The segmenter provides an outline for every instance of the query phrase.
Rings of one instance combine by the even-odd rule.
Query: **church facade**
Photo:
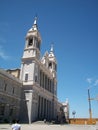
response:
[[[21,68],[16,70],[17,71],[12,70],[8,70],[7,72],[14,75],[16,78],[16,74],[20,82],[21,90],[21,94],[20,92],[19,97],[21,97],[20,103],[18,104],[20,109],[18,110],[20,110],[18,115],[20,115],[19,118],[22,122],[28,122],[30,123],[36,120],[56,120],[59,112],[60,112],[60,107],[62,107],[62,104],[58,102],[57,95],[57,62],[54,52],[53,46],[51,46],[50,51],[51,52],[45,52],[44,56],[42,57],[40,56],[41,40],[40,32],[39,32],[37,24],[37,18],[35,18],[33,25],[29,30],[26,35],[25,44],[23,55],[21,61]],[[18,71],[18,75],[17,73]]]
[[[57,63],[56,58],[53,51],[53,47],[51,47],[51,49],[49,53],[47,51],[41,59],[40,55],[41,39],[41,38],[37,25],[37,20],[35,19],[34,23],[31,29],[27,32],[25,46],[22,59],[21,68],[20,78],[23,83],[24,94],[26,102],[27,112],[29,122],[31,122],[37,119],[44,119],[48,120],[56,118],[57,112],[57,79],[56,75]],[[24,119],[26,118],[25,116]]]

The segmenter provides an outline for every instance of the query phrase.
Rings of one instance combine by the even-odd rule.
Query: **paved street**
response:
[[[55,125],[41,124],[33,124],[29,125],[27,124],[21,124],[21,130],[98,130],[98,126],[96,125]],[[9,124],[0,124],[0,130],[11,130],[11,125]]]

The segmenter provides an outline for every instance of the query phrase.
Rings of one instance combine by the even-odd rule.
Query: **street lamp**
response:
[[[73,111],[72,113],[74,120],[75,118],[76,111]]]

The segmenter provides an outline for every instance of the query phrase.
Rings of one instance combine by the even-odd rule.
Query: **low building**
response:
[[[7,69],[6,71],[10,74],[16,77],[17,78],[21,77],[20,76],[20,69],[18,68],[14,69]]]
[[[22,86],[22,82],[17,78],[16,78],[10,74],[8,74],[5,70],[1,69],[0,70],[0,119],[1,123],[3,121],[9,122],[13,120],[14,119],[15,119],[19,118],[20,108],[21,94]]]

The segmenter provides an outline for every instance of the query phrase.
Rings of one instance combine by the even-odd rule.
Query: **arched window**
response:
[[[31,46],[33,43],[33,39],[30,38],[28,42],[28,46]]]
[[[52,68],[52,63],[50,61],[49,66],[49,68]]]

